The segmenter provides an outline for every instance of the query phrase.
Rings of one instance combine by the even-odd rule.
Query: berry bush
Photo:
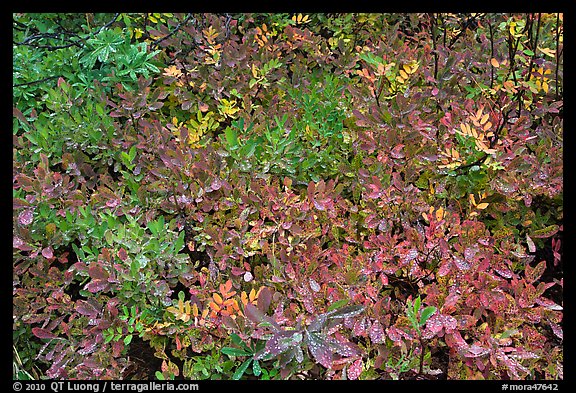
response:
[[[22,379],[563,379],[563,14],[197,14],[159,13],[75,14],[13,14],[13,376]]]

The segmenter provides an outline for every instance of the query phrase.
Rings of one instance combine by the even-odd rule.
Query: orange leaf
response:
[[[497,59],[493,58],[492,57],[491,61],[490,61],[492,66],[498,68],[500,65]]]
[[[223,300],[221,296],[218,294],[214,293],[213,296],[215,302],[220,305],[223,304]]]

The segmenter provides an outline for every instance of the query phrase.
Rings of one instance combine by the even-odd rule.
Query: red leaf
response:
[[[90,277],[94,280],[106,280],[109,278],[109,274],[101,265],[97,264],[91,264],[88,269],[88,273]]]
[[[401,150],[403,149],[405,145],[401,144],[399,144],[391,150],[391,155],[393,158],[400,159],[405,157],[405,153]]]
[[[544,260],[534,267],[531,267],[528,263],[525,268],[526,279],[527,279],[529,283],[533,283],[539,279],[542,275],[544,272],[546,268],[546,261]]]
[[[402,335],[399,329],[395,327],[390,327],[389,329],[388,327],[387,334],[388,336],[392,341],[397,342],[402,340]]]
[[[120,248],[117,253],[118,256],[121,261],[126,261],[128,257],[126,250],[124,248]]]
[[[232,275],[237,276],[243,275],[245,273],[245,269],[235,266],[234,265],[231,269],[231,271]]]
[[[348,377],[350,380],[354,380],[358,379],[362,371],[363,364],[362,359],[358,359],[349,366],[348,371]]]
[[[45,329],[39,328],[32,328],[32,333],[37,337],[41,339],[55,339],[59,337]]]

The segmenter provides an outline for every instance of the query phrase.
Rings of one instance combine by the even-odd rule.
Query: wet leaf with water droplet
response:
[[[33,221],[33,211],[30,209],[26,209],[21,212],[18,216],[18,220],[21,225],[30,225]]]
[[[363,364],[362,359],[358,359],[349,366],[348,371],[348,377],[350,380],[354,380],[358,379],[362,371]]]

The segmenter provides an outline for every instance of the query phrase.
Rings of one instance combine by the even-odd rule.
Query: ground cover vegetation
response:
[[[13,17],[13,376],[18,379],[563,379],[563,87],[563,14],[210,14],[144,13],[95,14],[15,13]]]

